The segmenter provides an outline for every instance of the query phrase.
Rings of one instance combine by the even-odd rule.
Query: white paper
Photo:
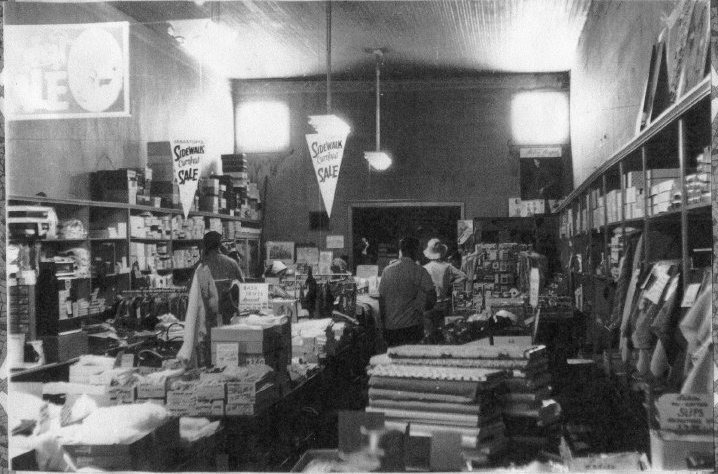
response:
[[[654,277],[650,287],[645,293],[645,297],[655,304],[659,304],[665,288],[671,277],[666,273],[664,268],[655,268],[652,274]]]
[[[538,268],[532,268],[530,274],[530,305],[534,308],[538,307],[539,288],[540,282],[540,274]]]
[[[326,249],[344,249],[344,235],[328,235],[326,238]]]
[[[683,299],[681,303],[681,307],[688,308],[692,307],[694,303],[700,288],[700,284],[696,283],[689,285],[686,290]]]
[[[239,311],[269,311],[269,284],[265,283],[239,283],[239,300],[238,307]]]

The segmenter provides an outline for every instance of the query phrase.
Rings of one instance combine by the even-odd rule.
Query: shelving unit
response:
[[[57,278],[79,297],[88,298],[93,290],[100,288],[100,294],[109,304],[119,292],[133,288],[131,252],[131,243],[165,244],[170,267],[156,270],[160,274],[176,273],[176,277],[183,281],[191,277],[191,267],[184,266],[175,268],[171,259],[173,250],[191,245],[201,247],[202,239],[176,239],[171,231],[166,238],[157,239],[153,238],[133,237],[130,227],[131,216],[147,213],[160,217],[172,218],[184,215],[180,209],[158,208],[148,206],[111,202],[31,196],[11,195],[7,199],[9,205],[49,206],[55,208],[59,220],[74,219],[81,221],[88,234],[83,238],[29,239],[10,239],[10,243],[30,243],[35,269],[41,253],[56,254],[79,246],[89,252],[91,269],[91,275],[79,277],[63,277]],[[239,246],[260,248],[261,222],[223,214],[196,211],[188,213],[190,217],[203,217],[208,230],[208,219],[218,219],[223,222],[240,222],[243,230],[235,235],[235,239],[224,239]],[[93,258],[104,251],[105,259],[119,264],[124,257],[129,271],[117,272],[114,264],[99,271],[95,271]],[[123,222],[127,228],[123,237],[97,237],[90,230],[101,229]],[[243,268],[249,277],[260,271],[259,255],[244,252]],[[87,316],[75,316],[62,321],[76,323]]]
[[[610,237],[615,232],[622,236],[625,245],[628,228],[634,228],[642,232],[643,240],[641,267],[642,278],[646,276],[654,262],[668,258],[680,261],[682,293],[686,290],[696,269],[710,268],[710,253],[705,250],[712,248],[711,211],[710,199],[696,203],[688,203],[688,187],[687,176],[692,169],[698,168],[696,157],[701,153],[708,153],[711,142],[710,108],[711,90],[710,76],[706,78],[695,87],[682,96],[596,170],[559,205],[561,244],[567,251],[561,255],[581,255],[583,265],[579,272],[574,264],[568,270],[573,292],[580,288],[584,299],[589,303],[584,312],[590,327],[598,328],[610,313],[611,297],[603,297],[612,286]],[[680,199],[671,200],[670,208],[662,212],[654,212],[656,200],[650,197],[655,170],[677,169],[673,188],[670,192],[675,196],[680,192]],[[623,390],[642,393],[648,428],[655,427],[654,400],[664,389],[649,382],[626,377],[617,377],[617,383]],[[629,206],[628,173],[639,178],[644,190],[642,197]],[[619,212],[608,219],[608,196],[614,195],[613,208]],[[594,222],[593,203],[603,204],[604,213],[596,212],[599,222]],[[628,209],[643,209],[640,216],[627,215]],[[609,345],[603,355],[612,359],[613,346]],[[609,329],[611,335],[615,335],[616,326]],[[661,236],[658,240],[653,231],[660,231]],[[575,260],[561,262],[566,267]]]
[[[649,230],[656,227],[674,226],[680,235],[680,256],[682,267],[682,274],[687,275],[692,267],[691,251],[695,248],[710,247],[710,242],[700,242],[700,235],[710,236],[711,202],[687,204],[686,174],[697,154],[710,143],[710,77],[706,78],[681,98],[620,149],[563,200],[558,209],[561,221],[561,237],[564,244],[570,245],[583,256],[584,270],[582,277],[595,278],[602,251],[606,264],[602,275],[611,275],[608,267],[609,245],[609,235],[615,228],[621,228],[624,234],[627,227],[639,227],[644,233],[645,264],[651,261],[649,235]],[[658,214],[652,214],[647,190],[643,195],[643,217],[626,218],[626,176],[628,172],[637,171],[642,173],[644,180],[644,189],[649,190],[652,184],[649,176],[650,170],[674,167],[680,170],[679,182],[681,194],[681,204],[675,208]],[[607,194],[613,189],[619,192],[619,218],[609,222],[605,211],[601,222],[594,224],[591,206],[591,193],[597,190],[605,210]],[[706,232],[695,231],[705,226]],[[684,289],[689,280],[683,279]]]

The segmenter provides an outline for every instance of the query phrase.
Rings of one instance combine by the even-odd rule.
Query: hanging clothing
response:
[[[621,325],[623,310],[626,303],[629,292],[628,292],[634,266],[634,256],[636,252],[638,243],[641,242],[640,234],[626,235],[626,246],[624,254],[619,263],[619,273],[612,311],[606,326],[612,331],[616,329]]]
[[[693,305],[679,325],[681,332],[687,341],[685,365],[684,367],[685,381],[680,393],[704,393],[712,391],[712,336],[711,329],[712,323],[711,308],[712,285],[708,284],[702,288]]]
[[[194,367],[211,365],[211,328],[220,325],[218,319],[218,308],[219,298],[216,287],[208,266],[201,263],[195,272],[190,289],[184,328],[183,344],[177,355],[178,359],[186,361],[190,367]]]
[[[641,234],[636,245],[631,266],[631,274],[622,311],[620,331],[620,349],[623,363],[628,363],[630,359],[630,352],[629,341],[627,333],[630,316],[636,300],[638,285],[640,274],[641,264],[643,256],[643,242],[644,236]]]

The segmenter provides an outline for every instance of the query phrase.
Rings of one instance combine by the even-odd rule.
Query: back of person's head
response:
[[[420,251],[420,243],[418,239],[410,236],[411,237],[406,237],[401,240],[399,245],[402,256],[408,258],[415,261],[419,259]]]
[[[205,234],[203,238],[203,249],[205,253],[214,250],[219,251],[221,244],[221,238],[222,240],[221,234],[215,231],[210,231]]]

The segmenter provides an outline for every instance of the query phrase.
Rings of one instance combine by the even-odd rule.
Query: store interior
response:
[[[718,76],[708,0],[637,2],[631,0],[263,1],[9,2],[3,6],[8,298],[8,428],[10,469],[37,471],[259,471],[298,472],[714,470],[713,411],[712,273],[711,158],[711,78]]]

